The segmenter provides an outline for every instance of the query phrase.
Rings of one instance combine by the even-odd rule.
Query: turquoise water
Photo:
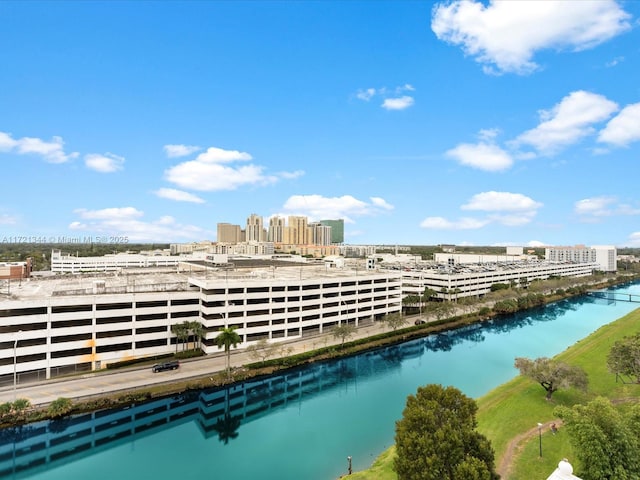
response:
[[[407,395],[414,393],[418,386],[431,383],[455,386],[470,396],[478,397],[515,376],[513,361],[516,356],[534,357],[555,355],[604,325],[635,309],[638,304],[581,297],[498,320],[482,327],[476,326],[405,343],[345,359],[314,365],[282,375],[256,380],[224,390],[210,390],[152,402],[122,410],[95,413],[65,421],[35,424],[15,430],[0,431],[0,477],[42,480],[99,480],[152,478],[156,480],[197,479],[332,480],[347,472],[347,456],[352,456],[354,470],[364,469],[387,447],[393,443],[395,421],[400,418]],[[615,290],[640,294],[640,286],[634,285]],[[539,420],[532,417],[532,426]]]

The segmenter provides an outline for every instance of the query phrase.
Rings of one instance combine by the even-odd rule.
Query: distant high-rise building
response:
[[[217,223],[217,242],[222,243],[231,243],[235,244],[244,241],[244,237],[243,232],[240,226],[227,223]]]
[[[262,242],[266,240],[266,236],[265,231],[263,225],[263,218],[256,214],[251,214],[247,220],[245,232],[245,241],[250,242]]]
[[[308,245],[310,242],[308,228],[308,220],[306,216],[288,216],[288,224],[285,228],[284,243],[299,245]]]
[[[344,219],[338,219],[336,220],[320,220],[321,224],[331,227],[331,243],[336,244],[340,244],[344,243]]]
[[[331,245],[332,241],[331,234],[331,227],[318,222],[309,224],[310,238],[312,244],[317,245]]]
[[[268,232],[267,241],[276,243],[280,243],[284,242],[285,219],[282,217],[272,217],[269,221],[269,227]]]

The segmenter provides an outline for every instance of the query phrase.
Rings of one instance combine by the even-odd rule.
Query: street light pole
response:
[[[543,424],[542,423],[538,423],[539,437],[539,456],[542,457],[542,440],[541,433]]]

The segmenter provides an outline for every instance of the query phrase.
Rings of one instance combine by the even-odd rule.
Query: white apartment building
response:
[[[248,218],[246,223],[245,234],[245,242],[265,242],[267,235],[263,225],[263,218],[256,214],[251,214]]]
[[[190,254],[196,252],[206,252],[215,244],[210,241],[202,241],[200,242],[170,244],[170,254],[175,255]]]
[[[605,272],[617,271],[617,250],[615,246],[608,245],[587,247],[583,245],[577,245],[572,247],[561,246],[557,247],[549,247],[545,249],[545,259],[554,262],[597,263],[596,269]]]
[[[256,268],[245,273],[212,270],[201,274],[149,274],[28,280],[13,289],[11,298],[0,298],[0,383],[12,382],[14,371],[19,378],[48,378],[64,373],[99,369],[110,363],[132,358],[149,357],[175,352],[177,345],[170,326],[187,321],[199,322],[206,328],[201,348],[208,354],[219,352],[214,340],[223,327],[234,327],[243,340],[238,348],[244,348],[258,340],[285,341],[323,332],[342,323],[357,325],[373,322],[387,314],[401,311],[401,278],[399,272],[375,272],[340,270],[296,265],[289,267]]]
[[[276,216],[270,218],[269,222],[268,235],[267,240],[271,242],[278,243],[283,243],[284,239],[285,219],[282,217]]]
[[[332,227],[324,225],[318,222],[309,224],[309,228],[310,232],[309,236],[312,244],[316,245],[320,245],[324,246],[332,244]]]

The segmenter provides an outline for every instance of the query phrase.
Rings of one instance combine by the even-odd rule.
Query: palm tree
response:
[[[197,347],[194,344],[194,349],[201,347],[201,340],[204,333],[204,328],[202,324],[198,321],[189,322],[189,330],[195,337],[194,343],[197,341]]]
[[[241,343],[242,340],[240,336],[235,332],[235,328],[231,327],[227,327],[222,329],[215,339],[216,344],[219,348],[224,347],[225,351],[227,355],[227,374],[229,379],[231,378],[230,371],[230,350],[232,345],[235,349],[238,343]]]
[[[185,322],[182,323],[171,325],[171,332],[175,335],[177,339],[176,344],[176,354],[178,350],[178,343],[183,342],[188,338],[189,334],[188,329],[185,325]],[[184,344],[183,349],[184,351]]]
[[[421,303],[420,296],[416,295],[408,295],[402,299],[402,305],[407,308],[406,309],[408,313],[409,306],[410,307],[415,307],[418,303],[421,307]]]

